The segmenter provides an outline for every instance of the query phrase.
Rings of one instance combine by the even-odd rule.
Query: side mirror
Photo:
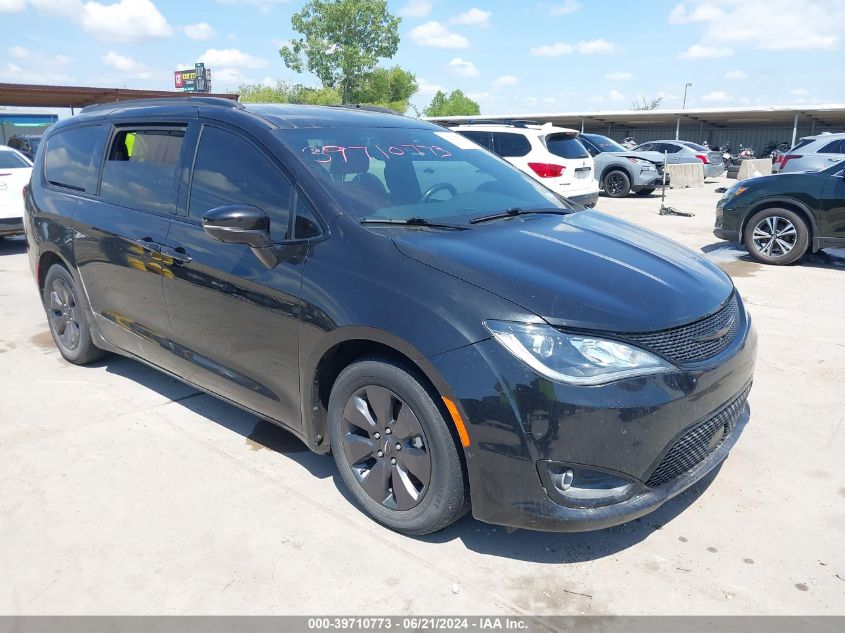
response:
[[[249,205],[230,205],[213,209],[205,213],[202,218],[203,229],[209,236],[221,242],[243,244],[249,246],[257,258],[268,268],[272,268],[276,266],[279,260],[270,235],[270,219],[262,209]]]

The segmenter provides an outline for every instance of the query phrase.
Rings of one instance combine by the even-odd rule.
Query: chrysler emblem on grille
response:
[[[720,339],[729,333],[734,321],[735,317],[731,316],[730,318],[722,328],[721,328],[692,338],[695,342],[702,343],[708,342]]]

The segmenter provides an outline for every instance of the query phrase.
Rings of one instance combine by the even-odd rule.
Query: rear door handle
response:
[[[192,262],[192,257],[182,247],[172,248],[168,246],[162,245],[160,251],[162,255],[173,260],[173,264],[182,265]]]

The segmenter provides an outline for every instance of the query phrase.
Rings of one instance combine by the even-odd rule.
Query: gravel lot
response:
[[[0,483],[0,613],[7,614],[583,614],[845,614],[845,333],[845,252],[821,253],[792,268],[764,267],[751,262],[742,250],[717,242],[711,232],[718,183],[710,181],[702,188],[668,192],[668,204],[696,214],[693,218],[658,216],[659,196],[599,201],[602,210],[642,225],[705,253],[733,276],[752,312],[759,334],[759,362],[751,399],[752,421],[716,479],[701,484],[645,518],[617,528],[578,535],[511,532],[467,518],[443,532],[423,539],[406,538],[381,528],[357,510],[340,486],[331,458],[315,456],[285,432],[132,361],[115,357],[85,369],[65,363],[54,348],[20,240],[0,242]]]

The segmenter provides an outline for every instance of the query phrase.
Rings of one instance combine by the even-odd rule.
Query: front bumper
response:
[[[0,237],[15,236],[24,234],[23,222],[22,218],[0,218]]]
[[[750,386],[756,354],[756,337],[742,309],[742,326],[730,347],[703,366],[689,367],[677,373],[628,379],[596,387],[574,387],[548,381],[521,364],[491,339],[429,359],[449,384],[462,407],[471,443],[465,452],[470,483],[473,516],[484,522],[545,531],[574,532],[605,528],[635,519],[653,510],[699,481],[725,459],[750,417],[745,402],[728,436],[704,459],[664,484],[646,485],[670,447],[702,421],[710,419]],[[630,494],[619,502],[595,507],[577,507],[558,502],[541,478],[539,467],[547,461],[616,474],[632,483]]]

